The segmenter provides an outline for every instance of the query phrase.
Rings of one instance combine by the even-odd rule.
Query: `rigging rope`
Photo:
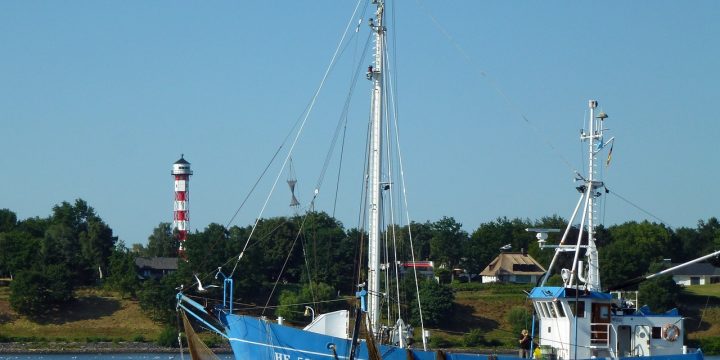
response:
[[[607,192],[614,195],[615,196],[644,213],[659,221],[661,223],[669,228],[673,227],[663,220],[646,210],[635,204],[614,191],[611,191],[606,187]]]
[[[314,94],[311,101],[290,148],[281,168],[264,203],[241,252],[238,256],[237,260],[230,275],[232,277],[250,242],[254,233],[280,178],[289,159],[292,154],[294,149],[312,111],[319,95],[324,86],[330,72],[334,66],[335,62],[347,35],[350,27],[353,22],[361,1],[359,0],[347,25],[332,57],[330,63],[327,68],[317,89]]]
[[[479,67],[461,46],[429,11],[425,6],[422,0],[416,0],[421,9],[423,10],[440,32],[460,54],[469,65],[479,73],[480,77],[485,79],[490,85],[500,96],[513,111],[520,117],[537,133],[538,133],[545,143],[561,160],[572,172],[578,172],[575,168],[567,159],[553,144],[545,134],[537,127],[499,86],[492,77]]]

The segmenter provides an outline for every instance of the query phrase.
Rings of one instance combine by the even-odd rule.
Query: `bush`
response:
[[[178,336],[178,332],[175,328],[171,327],[165,327],[159,335],[157,341],[157,345],[165,347],[171,347],[175,348],[178,347],[178,342],[177,340]]]
[[[696,347],[701,349],[705,355],[716,355],[720,354],[720,337],[708,337],[700,339],[696,339],[688,341],[688,345]]]
[[[429,346],[436,349],[439,348],[446,348],[453,347],[457,345],[455,342],[450,339],[440,336],[431,336],[429,340]]]
[[[514,334],[518,337],[523,329],[530,329],[532,320],[532,316],[530,312],[524,307],[514,307],[507,313],[506,318],[507,322],[511,325],[513,334]]]
[[[143,335],[137,334],[139,335],[135,335],[132,340],[134,342],[145,342],[146,340]]]
[[[469,334],[464,335],[463,340],[462,339],[464,347],[477,347],[483,345],[485,342],[484,335],[481,329],[472,329]]]

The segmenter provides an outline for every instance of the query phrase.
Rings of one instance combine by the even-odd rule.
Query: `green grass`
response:
[[[161,328],[145,316],[141,311],[137,301],[122,298],[117,294],[103,290],[91,288],[77,290],[75,294],[76,299],[60,312],[36,319],[30,319],[15,312],[10,308],[8,300],[9,292],[8,287],[0,287],[0,334],[4,334],[4,340],[41,342],[48,341],[75,341],[86,342],[109,341],[131,341],[141,335],[147,341],[156,340]]]
[[[696,285],[688,286],[684,288],[684,292],[700,296],[711,296],[715,297],[720,298],[720,282],[715,284],[703,285]]]

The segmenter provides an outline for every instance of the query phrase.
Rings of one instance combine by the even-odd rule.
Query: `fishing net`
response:
[[[187,339],[189,351],[192,360],[220,360],[205,343],[201,340],[192,327],[184,311],[181,311],[182,315],[184,328]]]

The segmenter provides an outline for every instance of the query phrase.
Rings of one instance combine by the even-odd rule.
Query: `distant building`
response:
[[[141,280],[154,279],[158,279],[178,270],[178,257],[139,257],[135,259],[135,264],[138,270],[138,275]]]
[[[435,270],[433,261],[417,261],[415,262],[405,262],[401,263],[400,271],[402,275],[404,275],[409,272],[412,274],[417,269],[418,276],[428,278],[435,278],[434,271]]]
[[[505,283],[536,283],[540,276],[544,274],[546,270],[534,259],[526,253],[504,252],[497,256],[481,273],[483,283],[492,283],[496,282]]]
[[[679,269],[672,272],[673,280],[679,285],[687,286],[692,285],[703,285],[716,283],[720,282],[720,268],[718,268],[709,263],[695,263]],[[671,267],[680,264],[670,264]]]

